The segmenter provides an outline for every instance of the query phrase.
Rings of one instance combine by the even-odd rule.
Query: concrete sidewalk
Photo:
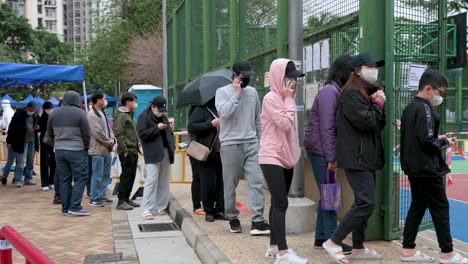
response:
[[[275,262],[264,257],[266,246],[269,242],[269,237],[263,236],[251,236],[247,233],[250,231],[250,216],[241,210],[240,219],[243,230],[243,234],[231,234],[228,229],[228,221],[217,221],[213,223],[209,223],[205,221],[203,216],[198,216],[194,215],[193,218],[199,226],[225,255],[229,258],[232,263],[271,263]],[[287,239],[289,247],[294,249],[300,257],[306,257],[310,263],[335,263],[326,253],[323,249],[315,249],[313,245],[314,241],[314,233],[307,233],[305,234],[299,234],[287,235]],[[384,259],[380,261],[357,261],[351,260],[351,263],[402,263],[399,259],[399,254],[401,247],[400,240],[393,241],[384,241],[366,242],[366,246],[376,250],[384,255]],[[438,254],[439,250],[436,241],[435,236],[432,231],[426,231],[421,233],[417,241],[419,250],[438,259]],[[174,197],[187,212],[192,212],[192,207],[190,185],[176,184],[171,184],[171,191]],[[237,190],[237,199],[247,208],[249,208],[247,185],[246,181],[242,180]],[[466,256],[468,245],[459,241],[455,241],[455,245],[458,251]],[[266,216],[270,206],[270,197],[268,191],[264,190],[267,202],[264,214]],[[351,244],[350,237],[345,242]]]

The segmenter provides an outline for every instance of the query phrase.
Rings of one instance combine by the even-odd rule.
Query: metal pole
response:
[[[289,2],[289,7],[296,6],[296,1],[278,0],[277,3],[277,18],[278,22],[277,37],[277,57],[284,57],[288,56],[288,29],[289,31],[288,24],[288,4]],[[302,20],[302,11],[300,15],[292,11],[290,18],[294,20],[295,15],[300,16]],[[302,36],[302,21],[300,30]],[[301,1],[301,11],[302,9],[302,0]]]
[[[185,70],[186,76],[185,80],[188,82],[192,77],[192,47],[191,43],[193,43],[192,38],[192,22],[193,24],[192,17],[192,1],[185,1],[184,3],[185,19],[185,50],[186,52],[185,56],[186,61]]]
[[[87,98],[86,88],[86,84],[84,80],[82,83],[83,93],[84,99],[85,109],[87,113],[89,110]]]
[[[457,131],[460,132],[463,130],[463,79],[463,70],[464,69],[460,68],[455,70],[456,72],[456,90],[457,88],[456,95],[456,111]]]
[[[167,7],[166,2],[166,0],[162,0],[162,13],[163,11],[162,17],[162,21],[163,41],[163,96],[168,99],[168,79],[167,58],[167,39],[166,16],[167,18],[166,11]]]
[[[289,54],[289,58],[295,62],[297,68],[302,70],[303,60],[303,0],[296,0],[294,1],[288,1],[288,32]],[[301,147],[301,157],[294,169],[294,175],[289,194],[289,197],[294,198],[304,198],[304,153],[303,149],[304,129],[304,80],[301,78],[298,82],[296,98],[295,99],[297,107],[296,111],[297,113],[297,127],[300,145]],[[278,51],[279,55],[280,51]]]

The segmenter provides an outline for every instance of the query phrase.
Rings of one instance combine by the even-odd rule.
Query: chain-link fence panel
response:
[[[185,30],[186,32],[185,23],[186,16],[185,11],[185,2],[183,2],[179,10],[176,14],[177,26],[177,43],[175,43],[177,51],[177,66],[178,64],[177,84],[186,80],[186,47],[189,43],[186,42],[185,38],[186,40]]]
[[[191,25],[192,35],[192,42],[186,45],[192,45],[192,64],[191,66],[192,76],[189,76],[189,79],[192,79],[199,75],[203,73],[203,10],[202,6],[203,2],[202,0],[192,0],[192,21]]]
[[[273,0],[239,0],[239,26],[240,48],[240,57],[246,58],[272,48],[276,47],[277,11],[277,1]]]
[[[320,28],[329,23],[334,22],[338,22],[341,18],[346,16],[351,15],[359,11],[359,0],[326,1],[320,0],[303,0],[303,22],[305,33],[309,31],[315,30]]]
[[[410,82],[410,74],[411,68],[418,67],[425,67],[438,68],[440,59],[446,58],[440,58],[439,27],[438,21],[439,9],[439,0],[420,1],[404,0],[394,0],[394,58],[393,66],[394,80],[394,107],[396,120],[388,120],[387,124],[392,126],[395,146],[393,150],[393,184],[392,189],[393,199],[392,228],[390,237],[399,237],[403,231],[408,211],[411,204],[411,192],[408,178],[402,170],[400,164],[400,142],[399,119],[406,105],[410,103],[417,92],[418,87]],[[422,222],[421,229],[430,228],[433,224],[429,213],[427,210]],[[445,108],[441,105],[440,109]],[[446,69],[439,69],[443,71]]]
[[[229,62],[230,58],[230,0],[219,0],[214,2],[213,11],[214,9],[214,16],[212,16],[213,28],[212,34],[213,38],[213,42],[212,46],[213,52],[213,61],[212,65],[216,68]]]

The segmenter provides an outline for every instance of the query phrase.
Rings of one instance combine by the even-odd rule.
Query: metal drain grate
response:
[[[122,261],[123,256],[122,253],[116,253],[112,254],[103,254],[93,255],[89,255],[85,257],[84,264],[91,264],[104,263],[113,262]]]
[[[174,223],[157,223],[155,224],[139,224],[138,226],[141,232],[161,232],[170,231],[179,230],[179,227]]]

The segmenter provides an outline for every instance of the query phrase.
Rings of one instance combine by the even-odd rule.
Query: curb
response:
[[[195,251],[197,255],[204,264],[225,264],[232,263],[229,259],[219,247],[212,241],[204,230],[200,228],[200,227],[193,218],[191,214],[184,209],[172,194],[169,205],[169,214],[180,227],[182,232],[186,238],[189,243]]]

